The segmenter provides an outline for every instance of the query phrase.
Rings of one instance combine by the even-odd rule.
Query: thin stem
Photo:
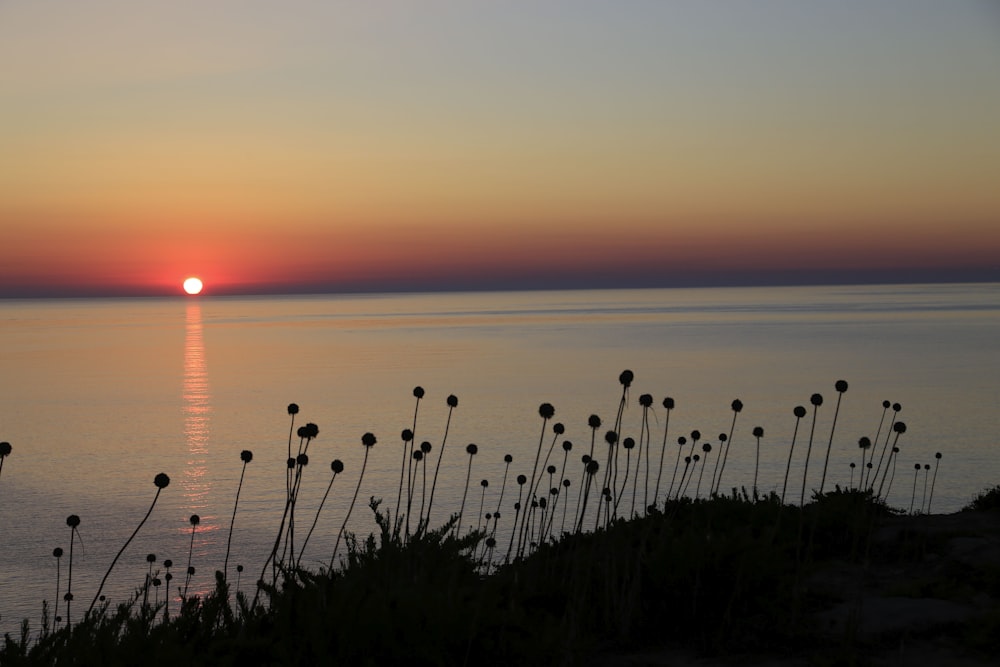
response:
[[[148,511],[126,542],[116,555],[107,571],[102,579],[101,583],[95,596],[87,612],[89,614],[93,608],[101,594],[104,585],[113,568],[122,554],[137,534],[151,514],[162,489],[157,487],[157,491]]]

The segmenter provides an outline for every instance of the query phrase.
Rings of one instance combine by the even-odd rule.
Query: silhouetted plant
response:
[[[6,457],[10,455],[12,451],[12,445],[8,442],[4,441],[0,443],[0,475],[2,475],[3,465]]]
[[[815,429],[818,408],[823,402],[823,398],[820,394],[816,393],[811,396],[810,401],[813,406],[813,416],[808,444],[806,457],[804,466],[802,487],[800,501],[800,509],[804,504],[804,498],[807,485],[807,478],[808,468]]]
[[[645,451],[645,470],[644,489],[643,516],[647,514],[649,506],[648,490],[649,484],[649,446],[650,432],[648,420],[648,414],[653,402],[653,398],[651,394],[642,394],[639,399],[640,405],[643,409],[642,413],[636,474],[635,480],[638,480],[639,459],[641,459],[643,451]],[[633,505],[634,507],[635,485],[634,483],[633,494]]]
[[[589,459],[586,463],[585,469],[586,473],[585,487],[583,493],[582,503],[581,503],[579,520],[577,523],[576,532],[581,532],[589,495],[589,491],[594,477],[599,470],[599,463],[593,459]]]
[[[170,479],[165,473],[158,473],[154,479],[154,483],[157,488],[156,493],[148,511],[131,535],[116,555],[101,581],[97,592],[88,610],[88,615],[93,608],[99,597],[108,577],[121,555],[132,541],[151,514],[161,491],[169,485]]]
[[[714,492],[714,481],[718,475],[718,468],[722,458],[722,453],[728,440],[728,435],[725,433],[720,433],[718,437],[720,445],[719,448],[719,453],[717,454],[715,466],[713,470],[712,481],[709,496],[716,495]],[[703,466],[708,466],[708,459],[707,455]]]
[[[901,410],[901,406],[898,402],[892,404],[893,413],[881,453],[878,465],[875,470],[875,477],[872,481],[872,488],[874,488],[875,481],[882,470],[882,466],[885,455],[889,447],[889,442],[892,435],[892,430],[896,422],[896,418]],[[883,473],[882,480],[884,484],[885,475]],[[877,444],[878,438],[877,434],[875,441]],[[883,405],[888,402],[887,400]]]
[[[927,497],[927,488],[929,475],[930,465],[928,464],[924,464],[924,480],[920,513],[924,513],[924,508]]]
[[[666,447],[668,438],[670,414],[675,405],[674,399],[670,397],[665,397],[662,403],[666,411],[664,433],[661,449],[661,454],[654,494],[654,506],[659,504],[659,493]]]
[[[54,605],[55,613],[57,614],[59,599],[59,595],[61,580],[61,558],[64,553],[62,547],[55,547],[52,553],[53,557],[55,557],[57,565],[57,570],[56,591],[54,599]],[[61,620],[61,616],[57,615],[53,618],[57,625]]]
[[[889,490],[887,487],[885,497],[882,496],[882,490],[886,480],[886,475],[889,471],[889,465],[893,464],[899,451],[897,445],[900,435],[906,431],[906,426],[904,422],[894,421],[891,432],[895,433],[895,437],[888,461],[886,463],[886,469],[883,473],[882,480],[879,487],[879,490],[876,496],[882,498],[888,498]],[[889,488],[891,488],[891,477],[890,479]]]
[[[871,469],[871,466],[865,461],[868,457],[868,452],[872,446],[871,440],[868,437],[864,436],[859,438],[858,445],[862,453],[862,465],[859,474],[859,489],[867,489],[867,471]]]
[[[933,478],[931,483],[931,487],[930,496],[928,500],[927,509],[927,513],[930,514],[931,512],[931,505],[933,498],[934,491],[939,465],[942,458],[942,452],[935,452],[935,466]]]
[[[409,505],[409,492],[410,487],[408,479],[409,468],[412,457],[412,445],[414,438],[414,433],[411,428],[402,429],[401,436],[403,443],[402,461],[401,466],[399,487],[396,508],[394,518],[394,534],[397,534],[401,527],[400,515],[404,480],[407,480],[407,501]],[[407,508],[407,520],[409,512],[409,506]]]
[[[232,536],[235,522],[235,518],[247,464],[252,461],[253,455],[251,450],[242,450],[240,456],[243,465],[237,491],[228,539],[223,571],[224,579],[228,581],[228,562],[230,553]]]
[[[848,390],[848,383],[843,380],[838,380],[835,384],[835,389],[838,393],[838,397],[833,418],[828,445],[825,458],[819,493],[823,494],[830,453],[840,407],[843,394]]]
[[[189,518],[189,522],[191,526],[191,534],[189,546],[189,553],[186,578],[183,593],[181,594],[182,600],[187,600],[187,593],[190,582],[195,570],[192,565],[193,555],[193,545],[197,527],[200,523],[200,516],[197,514],[192,514]]]
[[[678,448],[674,471],[672,477],[670,486],[668,490],[667,497],[668,501],[672,496],[673,489],[675,482],[676,476],[679,469],[679,465],[684,447],[687,442],[687,438],[684,436],[680,436],[677,440]]]
[[[731,409],[733,412],[733,417],[724,452],[720,453],[722,460],[721,466],[719,471],[718,478],[714,480],[714,488],[713,493],[717,494],[721,485],[722,478],[728,458],[728,452],[730,451],[737,418],[744,406],[740,399],[734,399],[731,403]]]
[[[331,571],[333,570],[337,551],[342,537],[354,507],[362,482],[366,468],[369,453],[372,447],[376,444],[377,440],[371,432],[367,432],[362,435],[361,441],[364,448],[364,457],[355,492],[353,496],[343,523],[339,532],[331,558],[329,567]]]
[[[760,440],[764,434],[764,429],[760,426],[755,426],[752,433],[756,440],[755,474],[754,475],[753,491],[754,499],[756,500],[758,496],[758,478],[760,454]]]
[[[449,395],[446,400],[449,410],[446,425],[436,466],[429,499],[427,506],[427,514],[425,518],[425,524],[429,526],[434,495],[440,467],[445,447],[453,411],[457,407],[458,403],[457,397],[453,395]]]
[[[566,518],[569,499],[567,498],[566,502],[563,503],[563,514],[562,518],[560,531],[560,535],[564,534],[565,530],[565,522]],[[563,488],[568,491],[571,485],[571,481],[567,478],[564,478],[562,483]]]
[[[304,541],[301,547],[299,556],[300,560],[305,551],[306,547],[313,532],[317,524],[319,516],[324,506],[336,478],[344,469],[344,463],[338,459],[334,459],[331,463],[332,476],[319,505],[316,514]]]
[[[528,490],[528,499],[532,498],[536,492],[536,486],[535,481],[540,459],[540,455],[544,440],[546,426],[548,422],[554,415],[554,407],[549,403],[542,403],[539,407],[538,412],[542,419],[541,431],[538,444],[536,451],[536,458],[533,465]],[[517,528],[519,534],[518,538],[519,548],[525,532],[528,513],[526,511],[524,515],[521,519],[521,524]]]
[[[705,463],[701,467],[699,474],[699,480],[696,486],[696,490],[695,499],[698,499],[700,494],[700,487],[702,480],[705,468],[707,466],[708,456],[711,451],[712,451],[712,447],[710,443],[706,442],[702,446],[702,450],[705,454]]]
[[[615,516],[617,516],[617,506],[621,499],[625,494],[626,489],[629,476],[631,452],[634,449],[636,444],[634,439],[630,437],[625,437],[622,442],[622,446],[626,451],[626,461],[625,472],[622,483],[621,491],[619,492],[615,501]],[[634,515],[634,507],[636,486],[634,482],[633,487],[632,502],[629,516],[630,520]]]
[[[802,406],[797,406],[793,409],[793,413],[796,419],[791,443],[786,471],[784,478],[783,489],[781,497],[781,504],[784,504],[787,488],[788,479],[799,425],[801,420],[806,414],[806,409]]]
[[[485,494],[490,482],[486,479],[482,479],[480,483],[482,488],[480,509],[477,515],[477,521],[476,532],[480,531],[482,527],[483,513],[485,506]],[[488,518],[487,520],[487,529],[488,527]]]
[[[471,473],[472,459],[478,451],[477,445],[471,443],[466,447],[466,451],[469,455],[469,460],[467,473],[467,477],[463,493],[461,505],[455,530],[455,535],[460,536],[461,532],[460,532],[462,517],[464,510],[469,483],[471,480]]]
[[[914,466],[914,470],[915,470],[911,495],[911,503],[908,512],[908,514],[912,515],[915,502],[915,496],[919,474],[922,466],[918,462]]]
[[[166,591],[165,592],[165,603],[164,618],[169,619],[169,605],[171,597],[170,588],[170,583],[173,579],[173,575],[170,571],[173,565],[172,559],[166,559],[162,562],[165,569],[164,579]]]
[[[295,403],[290,403],[287,407],[287,412],[290,417],[290,424],[287,448],[287,453],[286,460],[292,460],[291,447],[292,438],[295,431],[295,417],[299,411],[299,406]],[[293,470],[290,466],[286,471],[286,497],[290,500],[292,490]]]
[[[71,530],[70,552],[69,557],[67,585],[67,590],[63,597],[66,602],[66,622],[67,626],[71,626],[71,603],[73,600],[72,583],[74,545],[74,536],[79,535],[78,528],[81,522],[79,515],[72,514],[67,517],[66,524]]]
[[[527,477],[523,474],[519,474],[516,479],[519,489],[518,500],[514,503],[515,515],[511,533],[510,541],[507,554],[504,561],[509,563],[511,554],[513,549],[515,537],[518,539],[517,552],[515,553],[520,553],[522,547],[520,531],[517,530],[518,520],[522,506],[524,485],[528,482]]]
[[[413,483],[411,479],[411,471],[414,459],[413,454],[413,448],[416,440],[417,422],[417,417],[419,409],[420,401],[426,393],[421,386],[415,386],[412,393],[415,399],[414,413],[412,427],[409,432],[409,439],[406,438],[407,434],[405,430],[403,433],[404,443],[404,460],[403,464],[406,468],[408,496],[407,501],[406,524],[406,535],[408,536],[410,532],[410,525],[409,523],[412,505],[412,495]],[[397,502],[396,514],[399,515],[399,502]],[[409,442],[408,451],[406,446],[405,442]],[[402,470],[401,472],[401,484],[402,482]]]

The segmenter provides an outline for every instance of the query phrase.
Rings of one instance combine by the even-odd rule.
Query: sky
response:
[[[689,0],[470,0],[275,2],[241,0],[148,2],[0,0],[0,297],[176,294],[189,274],[203,278],[207,294],[1000,280],[1000,4],[991,0],[756,0],[752,2]]]

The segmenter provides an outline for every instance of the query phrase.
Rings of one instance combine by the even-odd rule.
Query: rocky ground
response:
[[[925,516],[895,516],[881,519],[873,534],[868,558],[856,563],[838,561],[816,562],[804,585],[813,597],[827,601],[808,615],[815,635],[807,648],[799,647],[785,654],[705,656],[681,648],[602,657],[597,662],[618,667],[681,665],[716,667],[735,665],[758,665],[762,667],[789,667],[801,665],[883,665],[976,667],[1000,663],[1000,509]]]

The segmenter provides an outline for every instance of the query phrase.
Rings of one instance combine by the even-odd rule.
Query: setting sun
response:
[[[190,295],[197,295],[203,290],[203,282],[198,277],[188,277],[183,284],[183,288],[186,293]]]

